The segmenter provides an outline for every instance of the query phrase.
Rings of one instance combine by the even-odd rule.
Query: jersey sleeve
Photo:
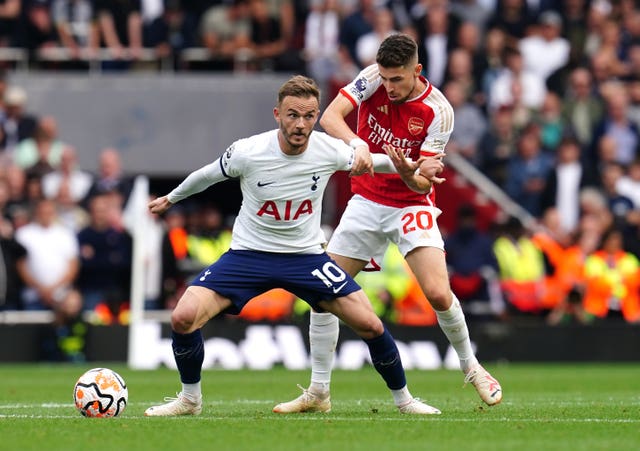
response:
[[[243,172],[245,164],[245,152],[242,151],[245,140],[238,140],[229,146],[221,156],[220,165],[222,172],[226,177],[233,178],[239,177]]]
[[[354,154],[354,149],[346,144],[341,140],[336,139],[334,146],[336,150],[337,166],[337,170],[341,170],[350,171],[353,165],[355,157]]]
[[[356,108],[364,101],[371,97],[381,84],[381,80],[380,78],[377,64],[373,64],[363,69],[354,80],[340,90],[340,93],[349,99],[355,108]]]
[[[423,142],[420,149],[421,155],[431,155],[445,152],[445,147],[449,140],[454,126],[454,114],[453,109],[448,102],[443,102],[439,107],[431,123],[428,128],[427,136]]]

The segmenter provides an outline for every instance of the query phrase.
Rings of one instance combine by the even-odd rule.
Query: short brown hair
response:
[[[376,57],[376,61],[381,67],[390,68],[405,66],[409,65],[411,62],[416,61],[418,56],[417,45],[413,38],[406,34],[398,33],[390,36],[383,40],[379,47]]]
[[[294,97],[305,98],[315,97],[320,104],[320,90],[315,81],[308,77],[300,75],[295,75],[281,86],[278,92],[278,105],[280,105],[285,97],[292,96]]]

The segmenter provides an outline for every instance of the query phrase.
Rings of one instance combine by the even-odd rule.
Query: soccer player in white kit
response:
[[[424,174],[420,168],[420,173],[428,176],[409,179],[392,173],[376,173],[373,179],[355,176],[351,180],[353,195],[327,247],[328,254],[353,277],[368,265],[377,270],[390,241],[394,242],[404,256],[436,314],[440,326],[458,355],[466,383],[471,383],[485,403],[491,407],[502,400],[502,387],[479,363],[473,351],[465,318],[460,303],[450,289],[444,251],[444,245],[436,219],[442,211],[436,207],[434,183],[442,183],[442,179]],[[442,155],[454,126],[453,109],[442,93],[422,76],[415,40],[404,34],[394,34],[380,44],[376,59],[377,63],[363,69],[355,79],[341,90],[324,112],[320,122],[327,133],[348,143],[356,150],[356,171],[370,170],[372,157],[387,152],[401,174],[408,170],[406,161],[432,155]],[[338,319],[329,313],[312,312],[309,331],[312,363],[311,385],[297,399],[274,406],[274,412],[286,413],[330,410],[330,386],[331,368],[339,332]],[[357,134],[352,131],[344,118],[354,110],[358,109]]]
[[[229,178],[239,178],[243,201],[233,228],[230,250],[193,280],[171,314],[173,350],[183,388],[176,398],[166,399],[167,403],[147,408],[145,416],[198,415],[202,411],[201,377],[204,349],[201,326],[220,313],[239,313],[250,299],[273,288],[284,288],[308,302],[315,310],[331,312],[352,328],[367,343],[374,366],[385,381],[401,414],[440,414],[439,410],[413,398],[407,387],[405,375],[395,342],[373,310],[364,292],[350,276],[330,259],[323,246],[326,240],[320,226],[322,198],[330,176],[338,170],[350,171],[354,162],[354,150],[343,142],[313,129],[319,117],[319,91],[312,79],[295,75],[280,88],[274,113],[277,129],[236,141],[216,161],[193,172],[172,192],[149,203],[150,212],[160,214],[168,210],[173,204],[214,184]],[[395,171],[394,165],[386,155],[376,155],[372,165],[376,170]],[[443,168],[440,159],[433,158],[423,163],[422,169],[435,173]],[[418,165],[406,161],[404,177],[411,178]]]

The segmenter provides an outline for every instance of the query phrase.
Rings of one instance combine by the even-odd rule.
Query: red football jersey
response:
[[[426,88],[420,95],[401,104],[395,104],[390,101],[380,78],[377,63],[362,70],[356,78],[339,92],[349,99],[357,110],[357,135],[367,142],[372,153],[386,153],[381,147],[386,143],[403,149],[406,157],[415,161],[422,155],[431,155],[443,152],[453,129],[454,123],[453,109],[443,94],[423,77],[420,79],[426,84]],[[408,188],[397,174],[376,174],[373,179],[366,175],[351,178],[352,191],[370,200],[384,205],[396,207],[425,204],[435,205],[435,191],[433,187],[427,195],[417,193]]]

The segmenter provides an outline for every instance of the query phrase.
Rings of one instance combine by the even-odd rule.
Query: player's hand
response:
[[[374,174],[373,160],[372,160],[368,145],[357,145],[354,150],[354,162],[350,171],[349,176],[358,176],[367,173],[371,176],[375,175]]]
[[[404,152],[399,148],[386,144],[381,147],[386,152],[401,178],[405,180],[411,179],[418,168],[422,159],[415,162],[405,157]]]
[[[155,199],[149,202],[148,208],[151,213],[157,214],[161,214],[167,211],[173,204],[169,201],[167,196],[163,196]]]
[[[447,180],[443,178],[437,176],[442,173],[444,169],[444,164],[443,159],[446,155],[445,153],[441,153],[432,156],[428,156],[423,158],[419,166],[418,170],[418,174],[426,178],[433,183],[440,184]]]

